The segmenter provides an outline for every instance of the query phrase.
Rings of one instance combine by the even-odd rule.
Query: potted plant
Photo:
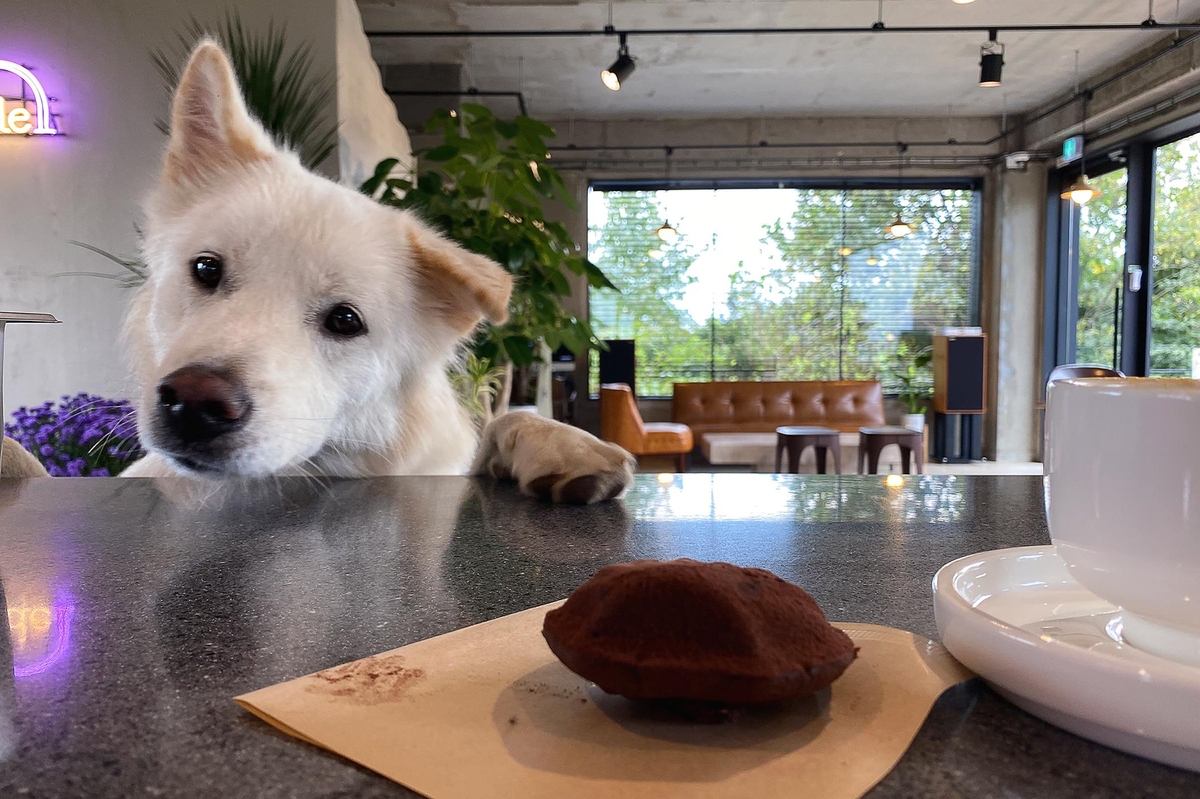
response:
[[[289,46],[285,28],[269,24],[264,32],[246,29],[236,11],[227,11],[223,21],[210,27],[192,17],[176,35],[178,42],[176,48],[155,50],[150,57],[163,79],[166,90],[173,94],[189,53],[201,38],[211,34],[228,54],[248,109],[274,138],[295,151],[305,168],[316,169],[336,151],[338,126],[324,114],[336,87],[333,77],[319,72],[309,44]],[[63,274],[116,279],[124,288],[136,288],[148,279],[148,268],[139,257],[120,256],[86,243],[71,241],[76,245],[100,255],[125,270],[116,274],[70,273]],[[168,122],[159,119],[156,126],[165,134],[169,133]],[[135,226],[136,236],[141,239],[141,231]]]
[[[903,420],[903,426],[917,432],[924,432],[926,419],[927,403],[930,396],[932,379],[929,373],[929,366],[932,360],[932,348],[927,346],[913,352],[907,343],[901,342],[897,349],[890,372],[891,377],[899,384],[898,398],[906,410]]]
[[[35,408],[20,408],[13,413],[13,423],[5,425],[4,433],[19,443],[44,465],[51,476],[115,476],[144,455],[137,437],[134,410],[130,402],[123,400],[111,400],[82,393],[72,397],[64,396],[56,408],[52,401]]]
[[[521,374],[504,382],[521,390],[514,393],[517,404],[526,403],[524,372],[539,364],[538,380],[549,380],[548,355],[563,345],[578,355],[590,347],[604,348],[587,321],[570,314],[562,301],[572,293],[568,273],[583,276],[592,288],[615,288],[596,265],[589,261],[561,223],[546,220],[543,205],[547,200],[560,201],[574,210],[575,204],[559,174],[549,164],[545,140],[554,136],[552,128],[523,115],[504,122],[482,105],[464,104],[460,112],[440,111],[428,122],[427,131],[441,136],[441,144],[419,153],[420,165],[415,181],[391,176],[398,160],[389,158],[379,164],[373,177],[364,183],[361,190],[386,205],[413,210],[448,237],[472,251],[496,261],[516,277],[507,323],[482,328],[471,349],[485,372],[492,367],[502,367],[510,376],[515,366]],[[493,411],[506,411],[510,394],[500,390]]]

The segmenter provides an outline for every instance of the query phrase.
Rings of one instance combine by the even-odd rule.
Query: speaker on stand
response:
[[[629,385],[633,395],[637,397],[636,374],[635,340],[608,340],[604,342],[609,349],[599,351],[599,380],[601,384],[622,383]]]
[[[986,336],[982,332],[961,335],[948,333],[935,336],[933,342],[934,408],[934,427],[933,458],[946,462],[962,463],[981,459],[982,418],[986,410],[986,393],[987,355]]]

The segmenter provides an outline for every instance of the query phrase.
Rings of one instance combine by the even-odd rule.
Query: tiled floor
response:
[[[999,462],[984,461],[967,463],[926,463],[925,473],[932,475],[1043,475],[1043,464],[1036,462]],[[701,473],[710,472],[755,472],[754,466],[712,466],[695,457],[689,471]],[[645,472],[675,471],[674,459],[643,458],[639,462],[638,471]],[[854,463],[843,463],[846,473],[854,473]],[[888,464],[881,464],[881,471],[887,473]],[[892,470],[899,471],[899,464],[890,464]]]
[[[1038,462],[999,462],[976,462],[961,464],[953,464],[931,463],[926,465],[926,473],[940,475],[1043,475],[1043,464]]]

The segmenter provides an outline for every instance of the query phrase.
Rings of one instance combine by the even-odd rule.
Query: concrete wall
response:
[[[380,71],[373,59],[357,5],[354,0],[336,0],[337,26],[337,104],[339,124],[339,177],[344,184],[356,187],[373,174],[378,162],[393,157],[402,159],[397,171],[408,173],[413,169],[412,149],[407,131],[398,120],[396,107],[384,91]]]
[[[991,268],[986,274],[983,325],[989,336],[988,404],[990,412],[985,420],[985,455],[999,461],[1029,461],[1037,459],[1040,422],[1037,406],[1042,342],[1047,163],[1035,161],[1028,163],[1023,171],[1007,171],[1002,165],[996,168],[988,192],[991,208],[984,225],[991,225]]]
[[[60,326],[11,326],[7,335],[4,417],[15,407],[83,390],[117,397],[129,394],[118,336],[128,294],[112,280],[63,275],[76,272],[120,273],[120,268],[69,243],[76,239],[125,256],[135,253],[140,200],[154,179],[165,139],[154,124],[167,115],[169,96],[149,56],[154,49],[177,46],[176,33],[191,16],[205,24],[220,22],[227,8],[234,7],[251,30],[286,23],[289,43],[310,45],[316,72],[333,75],[342,67],[337,95],[346,99],[343,107],[330,103],[329,117],[342,119],[339,152],[321,170],[335,178],[343,170],[349,183],[372,171],[377,161],[386,156],[410,157],[406,136],[380,86],[379,74],[371,59],[352,0],[37,0],[0,0],[0,58],[30,65],[55,101],[51,104],[64,135],[53,137],[0,136],[0,297],[0,309],[52,312],[65,323]]]

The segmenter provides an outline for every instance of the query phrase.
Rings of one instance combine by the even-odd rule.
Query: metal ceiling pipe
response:
[[[837,35],[868,34],[974,34],[1000,31],[1009,33],[1024,32],[1134,32],[1153,33],[1200,30],[1200,22],[1178,23],[1136,23],[967,25],[951,26],[883,26],[752,28],[702,28],[698,29],[676,28],[641,29],[463,30],[379,30],[367,31],[368,38],[568,38],[622,35],[629,37],[640,36],[666,37],[670,36],[743,35],[748,36],[771,35]]]

